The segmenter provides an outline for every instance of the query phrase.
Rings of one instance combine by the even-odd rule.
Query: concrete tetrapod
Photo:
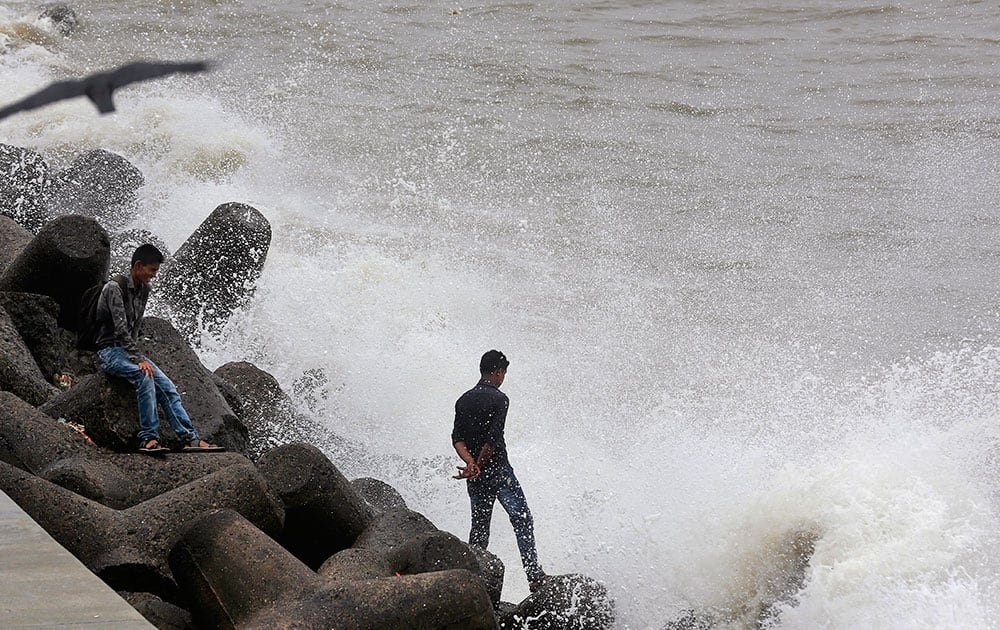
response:
[[[130,507],[229,466],[250,463],[245,457],[235,453],[217,453],[207,457],[194,454],[180,454],[163,458],[157,458],[136,454],[113,453],[86,441],[84,437],[8,392],[0,392],[0,460],[6,461],[80,495],[116,509],[122,509]]]
[[[380,577],[390,577],[395,574],[387,560],[380,555],[370,550],[350,548],[338,552],[331,557],[319,568],[318,573],[332,582],[340,582],[372,579]]]
[[[371,509],[346,478],[326,456],[316,447],[303,443],[295,443],[274,448],[264,454],[257,462],[258,468],[273,490],[283,501],[286,513],[285,526],[279,540],[285,547],[306,564],[315,569],[336,552],[350,547],[371,521],[373,514]]]
[[[297,412],[294,402],[281,388],[276,378],[246,361],[226,363],[215,370],[214,374],[232,387],[239,402],[230,401],[230,405],[247,427],[250,435],[248,455],[255,460],[270,449],[282,445],[297,442],[320,444],[320,428],[318,423]]]
[[[192,605],[195,620],[206,627],[243,629],[288,627],[386,630],[495,629],[497,625],[491,604],[479,578],[468,571],[453,570],[419,575],[344,582],[331,582],[316,574],[238,514],[230,510],[220,510],[202,517],[187,530],[170,554],[170,566]]]
[[[478,573],[480,568],[478,560],[469,545],[450,533],[439,530],[420,534],[389,550],[386,557],[394,571],[404,574],[413,574],[460,568]]]
[[[297,442],[305,442],[316,446],[332,457],[340,458],[346,461],[358,461],[364,458],[364,448],[350,442],[333,430],[328,418],[320,419],[299,409],[291,397],[284,392],[273,376],[246,361],[226,363],[215,370],[216,384],[223,393],[232,409],[248,429],[250,439],[246,453],[254,462],[265,452],[274,447]],[[296,399],[304,398],[300,393],[296,393]]]
[[[10,317],[11,322],[34,359],[46,381],[64,369],[69,349],[76,341],[73,335],[58,327],[59,305],[50,297],[37,294],[10,292],[0,292],[0,304]]]
[[[615,620],[613,600],[609,598],[605,587],[591,578],[577,574],[568,574],[548,577],[542,588],[534,593],[511,610],[501,616],[500,627],[504,630],[564,630],[570,628],[577,630],[608,630]]]
[[[167,564],[167,554],[187,524],[199,516],[218,507],[230,507],[249,518],[264,530],[274,532],[279,531],[283,514],[280,504],[268,491],[265,482],[251,465],[232,466],[125,510],[111,509],[0,461],[0,488],[53,537],[93,572],[116,590],[145,591],[169,600],[176,599],[176,589]]]
[[[365,477],[352,480],[352,484],[355,488],[374,510],[377,513],[391,509],[408,509],[405,501],[397,490],[383,481],[369,477]]]
[[[59,327],[73,331],[77,329],[77,314],[80,298],[86,289],[107,279],[110,260],[110,239],[108,233],[92,218],[75,215],[66,215],[53,220],[46,224],[11,263],[0,278],[0,290],[42,294],[52,297],[60,306]]]
[[[203,328],[213,333],[219,332],[235,310],[246,304],[262,271],[271,240],[271,227],[267,220],[257,209],[243,203],[226,203],[217,207],[178,249],[172,259],[165,265],[159,281],[164,295],[169,297],[172,321],[188,339],[196,339]]]
[[[5,309],[0,308],[0,389],[13,392],[33,404],[41,405],[58,393],[57,389],[46,380]]]
[[[423,515],[418,512],[404,508],[385,509],[376,515],[358,538],[354,541],[354,547],[370,549],[388,558],[393,549],[403,546],[410,540],[423,534],[439,531],[435,525]]]
[[[476,550],[450,533],[441,531],[421,513],[404,508],[389,508],[377,513],[368,526],[355,541],[353,547],[357,549],[366,549],[382,556],[389,564],[394,572],[402,574],[412,574],[449,569],[465,569],[480,575],[494,604],[499,602],[503,581],[504,568],[500,560],[488,552]]]

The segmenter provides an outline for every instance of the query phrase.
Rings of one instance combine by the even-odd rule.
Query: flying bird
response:
[[[161,77],[176,73],[196,73],[208,70],[208,64],[204,62],[155,62],[137,61],[107,72],[96,73],[78,80],[67,80],[54,83],[31,95],[0,110],[0,120],[20,111],[31,110],[61,100],[85,96],[93,102],[101,114],[114,112],[115,108],[112,97],[115,90],[129,84]]]

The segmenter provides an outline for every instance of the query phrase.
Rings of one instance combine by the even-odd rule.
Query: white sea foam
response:
[[[79,38],[33,43],[10,27],[21,13],[0,10],[0,78],[6,102],[79,71],[75,53],[91,60],[109,47],[93,34],[127,21],[129,30],[115,54],[139,58],[166,51],[221,58],[218,72],[132,86],[116,94],[117,114],[100,117],[85,98],[0,120],[2,141],[38,149],[57,167],[94,146],[119,152],[144,170],[140,223],[176,249],[218,203],[243,200],[262,209],[275,237],[254,300],[199,350],[208,367],[247,358],[273,374],[288,391],[305,371],[320,369],[328,378],[310,412],[371,453],[365,462],[337,462],[349,475],[382,477],[443,528],[465,537],[469,510],[449,442],[454,399],[474,383],[478,354],[495,346],[510,355],[508,440],[512,459],[533,509],[542,563],[552,573],[583,572],[603,580],[618,603],[620,629],[658,628],[685,609],[703,611],[736,628],[754,624],[759,607],[777,598],[770,624],[788,628],[993,627],[1000,618],[996,529],[1000,352],[996,346],[996,183],[988,176],[998,154],[989,38],[943,47],[913,34],[981,22],[978,6],[906,11],[814,12],[775,1],[768,10],[731,13],[688,4],[665,16],[660,3],[625,7],[500,6],[451,14],[431,8],[394,12],[367,5],[293,7],[289,13],[213,3],[195,18],[172,12],[159,33],[149,28],[163,7],[94,2]],[[505,599],[527,594],[513,535],[498,507],[490,546],[507,564]],[[813,549],[802,567],[788,550]]]

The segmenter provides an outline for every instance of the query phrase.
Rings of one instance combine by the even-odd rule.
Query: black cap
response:
[[[502,369],[506,370],[509,365],[509,362],[503,353],[497,350],[493,349],[486,352],[482,357],[480,364],[480,374],[488,374],[498,369]]]

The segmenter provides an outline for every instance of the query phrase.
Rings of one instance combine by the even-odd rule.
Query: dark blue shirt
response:
[[[462,395],[455,403],[455,420],[452,436],[453,444],[464,441],[472,457],[477,458],[484,445],[488,443],[493,447],[494,452],[486,468],[507,464],[507,453],[504,437],[505,422],[509,404],[509,398],[495,386],[485,381],[480,381],[475,387]]]

